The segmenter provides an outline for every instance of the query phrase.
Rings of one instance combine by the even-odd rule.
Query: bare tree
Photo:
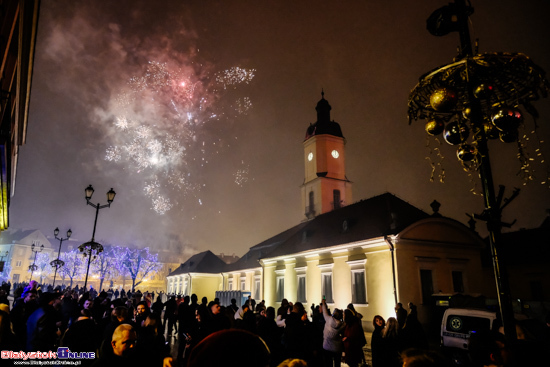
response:
[[[65,262],[64,266],[59,269],[59,273],[63,276],[63,280],[66,276],[70,278],[70,287],[72,287],[73,281],[82,277],[85,273],[84,258],[82,254],[76,249],[72,250],[61,254],[61,259]]]
[[[137,249],[125,248],[122,263],[121,261],[122,268],[126,270],[132,279],[132,291],[145,280],[153,278],[161,268],[163,264],[158,261],[158,254],[151,254],[148,247],[143,249]]]

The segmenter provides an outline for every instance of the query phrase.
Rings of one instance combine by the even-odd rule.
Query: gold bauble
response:
[[[473,160],[475,157],[477,153],[477,149],[473,146],[469,144],[463,144],[461,145],[460,145],[457,151],[457,155],[458,159],[464,162],[468,162]]]
[[[426,132],[430,135],[433,136],[438,135],[442,133],[445,127],[445,126],[444,122],[440,119],[436,118],[433,118],[426,123],[425,128]]]
[[[466,107],[462,110],[462,114],[465,119],[470,119],[470,117],[472,110],[470,107]]]
[[[449,88],[441,88],[436,90],[431,94],[430,99],[430,104],[433,109],[439,112],[448,112],[454,108],[458,100],[457,95],[455,91]]]
[[[480,84],[474,91],[473,93],[475,98],[480,99],[485,99],[489,97],[493,92],[495,88],[491,85],[485,84]]]

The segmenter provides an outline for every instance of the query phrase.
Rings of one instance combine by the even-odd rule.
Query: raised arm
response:
[[[331,317],[330,312],[329,314],[328,309],[326,304],[326,300],[324,298],[321,303],[321,307],[322,313],[325,319],[326,320]]]

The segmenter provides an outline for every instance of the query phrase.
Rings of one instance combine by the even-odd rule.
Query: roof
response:
[[[416,222],[431,216],[405,201],[390,193],[386,193],[318,216],[309,221],[303,222],[264,241],[250,248],[248,252],[233,264],[227,264],[210,251],[203,252],[193,256],[168,276],[178,275],[191,272],[206,273],[216,273],[256,268],[260,267],[260,259],[264,259],[328,247],[390,235],[394,235]]]
[[[38,242],[39,244],[43,244],[47,249],[52,247],[51,243],[47,237],[39,230],[35,229],[9,229],[0,233],[0,244],[8,244],[29,245],[29,246],[33,243]]]
[[[188,259],[187,261],[182,264],[175,270],[171,272],[168,276],[173,276],[188,273],[219,273],[223,271],[227,265],[226,263],[222,261],[219,257],[215,255],[210,251],[206,251],[197,254]]]
[[[229,271],[256,268],[260,266],[260,259],[267,257],[276,249],[302,230],[308,223],[304,222],[274,236],[250,248],[248,252],[242,256],[239,260],[234,263],[229,265],[226,270]]]
[[[30,230],[25,230],[21,229],[13,230],[9,229],[11,230],[1,232],[0,235],[0,243],[6,244],[17,243],[28,236],[38,230],[34,229]]]
[[[390,193],[387,193],[320,215],[307,222],[289,238],[263,258],[279,256],[345,244],[368,239],[397,234],[406,227],[424,218],[429,218],[428,214]]]

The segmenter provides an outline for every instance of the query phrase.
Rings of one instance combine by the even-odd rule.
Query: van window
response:
[[[490,319],[486,318],[460,315],[449,315],[447,319],[447,326],[446,324],[447,331],[450,331],[459,333],[468,334],[471,332],[476,332],[484,330],[490,330]]]

